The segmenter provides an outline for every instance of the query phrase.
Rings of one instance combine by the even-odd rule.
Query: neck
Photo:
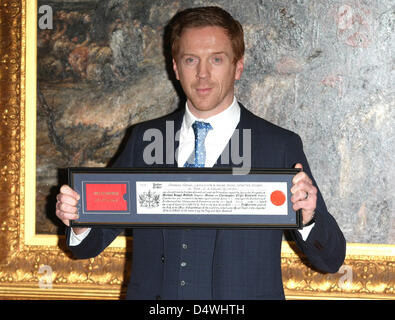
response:
[[[202,110],[196,109],[190,101],[191,100],[187,100],[187,105],[189,110],[192,114],[194,116],[199,119],[207,119],[216,115],[228,109],[233,103],[235,99],[233,96],[231,101],[227,103],[224,103],[223,106],[218,106],[212,109],[208,110]]]

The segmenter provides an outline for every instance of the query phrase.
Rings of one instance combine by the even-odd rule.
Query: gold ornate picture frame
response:
[[[124,237],[118,239],[97,258],[84,260],[75,260],[67,250],[63,236],[35,234],[35,171],[36,67],[37,2],[33,0],[4,0],[0,5],[1,44],[0,49],[0,71],[1,107],[0,130],[1,134],[0,147],[1,156],[0,175],[0,197],[1,201],[0,222],[0,299],[118,299],[124,297],[126,280],[130,269],[131,239]],[[395,245],[385,244],[367,244],[347,243],[347,258],[338,273],[329,275],[321,274],[309,268],[303,258],[294,252],[291,245],[284,241],[282,249],[282,265],[285,294],[288,299],[339,299],[350,298],[395,299]]]

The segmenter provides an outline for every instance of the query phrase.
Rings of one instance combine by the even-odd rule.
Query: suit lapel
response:
[[[235,134],[238,135],[238,140],[239,150],[234,151],[240,155],[243,149],[243,141],[242,134],[244,128],[247,128],[248,122],[246,118],[247,116],[247,111],[245,107],[239,102],[240,110],[240,119],[230,140],[228,141],[226,146],[222,153],[217,160],[213,167],[217,168],[224,167],[239,167],[242,165],[233,163],[231,145],[231,141]]]
[[[177,156],[176,150],[177,151],[179,147],[179,141],[180,131],[185,111],[184,107],[183,109],[178,110],[171,115],[170,115],[169,119],[166,120],[166,122],[170,122],[170,126],[174,126],[171,128],[169,128],[171,132],[172,133],[166,132],[167,127],[166,125],[165,132],[162,132],[163,136],[166,137],[163,142],[164,146],[164,150],[169,150],[167,149],[166,148],[166,143],[168,142],[173,144],[174,148],[175,149],[171,150],[172,155],[174,155],[174,159],[173,163],[168,163],[165,158],[164,165],[166,167],[178,167]],[[169,134],[173,134],[172,135],[169,142]]]

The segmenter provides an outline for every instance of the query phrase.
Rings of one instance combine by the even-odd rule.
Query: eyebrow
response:
[[[218,55],[222,54],[228,57],[230,56],[226,53],[227,52],[221,51],[217,52],[214,52],[210,54],[213,55]],[[182,57],[187,56],[191,56],[198,57],[197,55],[190,53],[185,53],[180,56]]]

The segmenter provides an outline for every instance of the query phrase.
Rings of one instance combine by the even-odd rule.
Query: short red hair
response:
[[[214,6],[205,7],[190,8],[179,12],[174,16],[170,23],[170,40],[171,50],[173,58],[176,58],[179,51],[179,41],[184,30],[188,28],[194,28],[212,26],[217,26],[223,28],[229,37],[230,38],[233,51],[235,57],[234,64],[243,57],[245,49],[243,28],[240,23],[236,20],[226,11],[221,8]]]

